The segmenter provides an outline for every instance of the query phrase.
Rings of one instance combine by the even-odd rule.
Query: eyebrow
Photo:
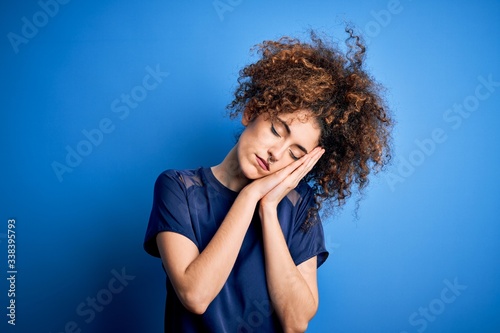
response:
[[[288,134],[292,133],[287,123],[283,120],[278,117],[276,117],[279,122],[283,125]],[[297,144],[295,145],[306,154],[308,154],[308,152],[306,148],[301,145]]]

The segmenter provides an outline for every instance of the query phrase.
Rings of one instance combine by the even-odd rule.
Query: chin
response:
[[[242,167],[241,170],[241,175],[246,178],[250,180],[254,180],[261,177],[255,170],[251,170],[253,169],[252,166],[249,166],[249,168],[246,168]]]
[[[240,163],[240,167],[241,175],[250,180],[253,180],[264,177],[258,171],[255,166],[247,161],[242,162],[244,163]]]

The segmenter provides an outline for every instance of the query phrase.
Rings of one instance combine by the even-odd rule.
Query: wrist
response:
[[[259,214],[262,220],[266,217],[273,216],[277,216],[277,205],[272,204],[261,200],[259,203]]]
[[[253,191],[251,187],[247,185],[247,186],[242,189],[239,194],[239,196],[240,196],[246,200],[247,200],[252,204],[256,205],[257,203],[260,199],[259,195],[254,191]]]

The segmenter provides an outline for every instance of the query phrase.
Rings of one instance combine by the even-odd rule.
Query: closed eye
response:
[[[272,125],[271,123],[271,130],[274,135],[281,138],[281,136],[276,130],[273,123]]]
[[[291,156],[294,161],[295,159],[295,161],[299,159],[299,157],[296,157],[293,153],[291,149],[289,150],[290,156]]]

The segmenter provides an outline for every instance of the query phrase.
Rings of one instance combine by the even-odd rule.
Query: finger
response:
[[[325,150],[321,148],[316,152],[315,153],[311,158],[308,163],[308,171],[310,171],[323,155],[325,151]]]
[[[316,156],[318,154],[325,150],[319,146],[317,146],[311,151],[300,158],[295,162],[303,161],[305,163],[311,158]]]
[[[299,159],[291,163],[282,169],[277,171],[275,174],[281,176],[280,178],[283,178],[289,175],[309,160],[310,156],[311,155],[307,154],[305,155]]]
[[[298,183],[307,173],[310,170],[311,166],[310,167],[314,155],[311,155],[306,158],[305,159],[304,163],[302,164],[293,171],[290,175],[288,179],[291,187],[296,187]]]
[[[324,153],[324,149],[319,148],[312,151],[300,159],[302,162],[298,167],[293,170],[289,174],[287,173],[284,178],[280,180],[278,184],[272,189],[273,196],[278,196],[281,200],[290,190],[294,189],[303,178],[312,168],[319,159]],[[269,196],[271,192],[267,194]]]
[[[309,172],[312,167],[323,153],[325,151],[320,147],[316,147],[310,152],[299,159],[293,162],[284,168],[278,171],[272,175],[277,183],[280,183],[286,179],[287,177],[292,176],[291,180],[295,185]],[[311,161],[313,161],[311,166]]]
[[[294,172],[297,172],[296,177],[297,175],[297,182],[301,180],[309,171],[311,171],[314,166],[324,153],[324,149],[321,149],[321,148],[311,152],[308,160],[304,162],[301,166],[297,168]]]
[[[304,161],[304,164],[303,164],[306,170],[309,171],[312,167],[319,159],[323,154],[325,150],[319,147],[316,147],[315,149],[308,154],[307,153],[308,157],[307,160]]]

